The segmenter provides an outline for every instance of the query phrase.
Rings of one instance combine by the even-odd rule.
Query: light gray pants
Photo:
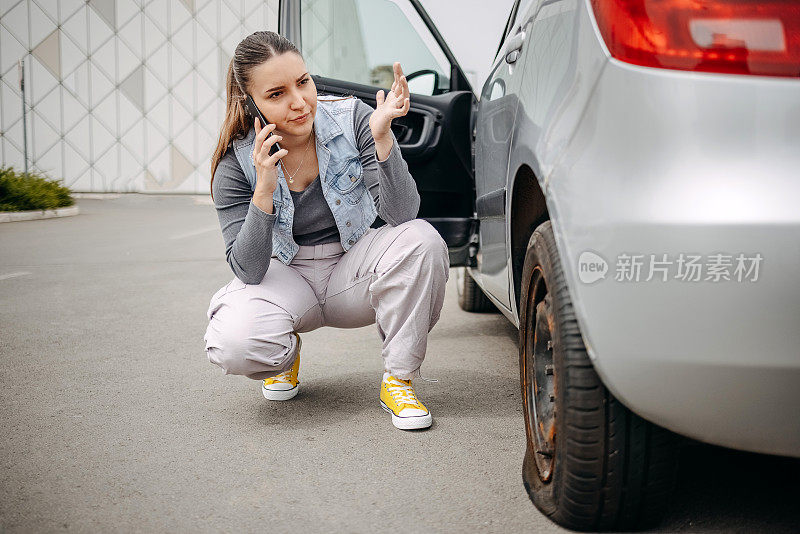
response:
[[[438,320],[443,301],[449,266],[447,246],[436,230],[424,220],[416,219],[394,227],[386,225],[378,229],[371,229],[345,253],[339,243],[301,247],[289,266],[273,257],[261,284],[248,286],[236,278],[214,294],[207,312],[209,323],[204,339],[209,360],[223,368],[227,374],[239,374],[254,379],[268,378],[291,368],[296,354],[296,341],[292,332],[307,332],[321,327],[356,328],[376,323],[383,345],[384,368],[401,379],[417,377],[426,352],[428,333]]]

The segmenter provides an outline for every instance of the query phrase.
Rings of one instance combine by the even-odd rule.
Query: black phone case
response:
[[[250,116],[253,121],[258,118],[263,129],[268,123],[250,95],[247,96],[244,106],[245,112]],[[270,155],[272,155],[280,149],[278,143],[274,143],[270,149]],[[266,137],[269,137],[273,134],[271,133]]]

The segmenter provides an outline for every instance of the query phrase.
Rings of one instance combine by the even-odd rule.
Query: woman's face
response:
[[[250,76],[250,87],[251,95],[267,121],[276,124],[276,131],[284,137],[289,136],[305,137],[311,133],[317,105],[317,93],[315,85],[307,71],[304,61],[298,53],[287,52],[271,58],[253,69]]]

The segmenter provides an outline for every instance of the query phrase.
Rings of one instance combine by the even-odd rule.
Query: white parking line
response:
[[[32,274],[30,272],[26,272],[22,271],[24,272],[15,272],[2,275],[0,275],[0,280],[2,280],[23,276],[27,276]]]
[[[218,230],[220,226],[210,226],[212,227],[203,228],[189,232],[172,236],[169,238],[172,240],[187,238]]]

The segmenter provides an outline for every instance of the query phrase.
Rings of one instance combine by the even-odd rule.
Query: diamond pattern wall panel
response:
[[[45,13],[36,2],[30,2],[29,11],[29,29],[30,41],[29,48],[34,49],[49,35],[57,28],[57,22]]]
[[[22,96],[19,90],[17,62],[21,59],[25,62],[28,146],[27,158],[31,167],[60,179],[76,192],[163,192],[208,193],[210,160],[225,110],[225,76],[234,48],[242,38],[256,30],[277,30],[277,0],[4,0],[0,10],[0,164],[23,168]]]
[[[17,62],[19,58],[23,57],[26,52],[26,47],[4,26],[0,23],[0,75],[5,75],[12,76],[16,75]]]
[[[56,143],[50,150],[37,158],[36,163],[36,168],[41,172],[51,176],[63,176],[63,157],[62,153],[63,147],[60,143]]]
[[[62,32],[73,41],[82,53],[87,57],[89,52],[88,43],[88,26],[87,17],[89,8],[82,6],[66,19],[61,25]]]
[[[37,45],[32,51],[33,55],[46,66],[57,79],[61,79],[60,48],[60,31],[55,30]]]
[[[3,14],[0,24],[6,29],[12,33],[19,43],[25,48],[30,49],[28,34],[28,8],[27,3],[23,1],[18,3],[10,10]]]
[[[65,185],[72,187],[75,182],[88,170],[90,166],[86,158],[70,144],[66,142],[62,144],[65,153],[64,166],[64,173],[63,177]]]
[[[97,14],[104,19],[107,24],[111,27],[114,28],[116,24],[116,0],[88,0],[90,5]]]
[[[144,16],[141,11],[137,11],[125,22],[121,25],[117,35],[120,41],[125,43],[130,49],[139,61],[142,61],[143,47],[143,36],[142,36],[144,20]]]
[[[22,104],[18,86],[13,82],[17,82],[15,77],[13,80],[4,78],[0,85],[0,105],[2,109],[2,118],[0,121],[0,130],[5,131],[13,124],[19,121],[22,115]]]

